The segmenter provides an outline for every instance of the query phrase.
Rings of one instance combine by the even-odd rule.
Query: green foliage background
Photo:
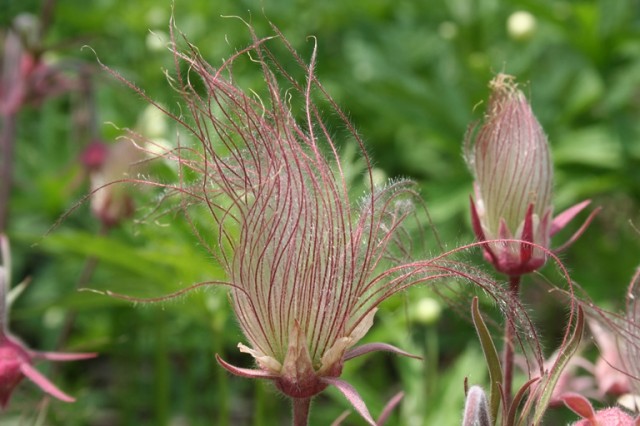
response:
[[[172,55],[164,48],[173,6],[177,25],[214,66],[250,40],[247,28],[236,16],[254,24],[260,36],[273,34],[268,21],[275,23],[304,58],[309,58],[315,42],[318,47],[317,75],[365,138],[377,169],[388,177],[403,176],[417,180],[437,228],[449,248],[472,241],[467,210],[472,181],[460,151],[467,125],[482,117],[489,79],[500,70],[518,77],[551,141],[556,173],[556,211],[589,197],[604,209],[580,241],[562,256],[573,277],[599,303],[613,309],[621,308],[625,287],[640,259],[638,231],[640,198],[640,3],[636,0],[567,1],[427,0],[257,1],[58,0],[45,40],[50,60],[71,59],[97,66],[96,57],[172,109],[178,100],[161,71],[172,67]],[[74,289],[89,258],[99,259],[87,287],[146,297],[160,296],[195,283],[220,278],[220,270],[191,235],[188,225],[170,215],[153,226],[127,223],[102,237],[86,203],[82,203],[47,235],[47,231],[88,192],[77,157],[87,142],[74,133],[69,96],[61,96],[20,112],[10,226],[14,254],[13,277],[33,280],[12,310],[12,329],[34,348],[45,350],[55,347],[67,311],[78,314],[66,349],[101,352],[97,360],[41,369],[63,388],[79,398],[73,406],[54,401],[43,409],[41,392],[28,382],[20,386],[4,419],[55,425],[280,425],[289,422],[288,403],[266,384],[228,376],[214,361],[214,352],[239,365],[250,366],[250,360],[238,353],[235,344],[244,340],[230,312],[224,289],[209,287],[161,304],[137,304]],[[348,363],[344,375],[360,392],[375,416],[395,390],[404,389],[408,396],[390,424],[413,425],[457,424],[463,401],[462,381],[467,375],[473,384],[485,381],[481,355],[471,326],[445,307],[442,321],[423,325],[412,316],[419,299],[432,296],[427,288],[417,288],[386,302],[368,339],[387,342],[425,355],[425,363],[378,354]],[[122,127],[144,128],[145,101],[104,72],[96,71],[95,86],[100,136],[108,142],[123,134]],[[546,343],[552,348],[563,313],[538,284],[545,278],[534,277],[525,284],[534,317],[550,337]],[[331,389],[317,399],[311,424],[330,424],[349,404]],[[40,1],[0,0],[0,25],[6,26],[18,12],[40,12]],[[534,14],[537,27],[528,35],[509,34],[507,20],[519,9]],[[239,67],[234,71],[249,85],[261,85],[257,69]],[[176,128],[169,122],[167,128],[150,129],[168,139],[175,138]],[[137,203],[141,209],[154,203],[152,194],[142,193]],[[344,424],[365,424],[353,413]],[[578,227],[555,237],[558,244]],[[553,270],[542,271],[553,281]]]

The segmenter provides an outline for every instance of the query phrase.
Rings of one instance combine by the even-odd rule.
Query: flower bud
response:
[[[10,262],[9,241],[4,235],[0,234],[0,293],[0,409],[6,408],[13,391],[25,376],[48,394],[62,401],[73,402],[73,398],[62,391],[58,388],[36,369],[32,365],[34,360],[44,359],[54,361],[67,361],[88,359],[95,357],[96,353],[77,353],[43,352],[31,350],[18,339],[11,334],[8,328],[8,314],[9,306],[7,297],[10,278],[9,273],[11,267]]]
[[[490,426],[492,423],[489,408],[484,390],[478,386],[472,386],[468,391],[465,404],[464,415],[462,423],[462,426]]]
[[[498,74],[490,84],[492,90],[487,115],[475,138],[475,143],[466,142],[465,153],[466,160],[475,177],[476,200],[472,204],[472,218],[475,233],[480,241],[498,239],[517,239],[547,248],[550,240],[553,208],[551,202],[553,175],[547,139],[523,93],[518,89],[511,76]],[[506,243],[493,243],[485,247],[485,256],[499,271],[509,275],[519,275],[530,272],[542,266],[547,258],[544,251],[529,244],[510,242]]]

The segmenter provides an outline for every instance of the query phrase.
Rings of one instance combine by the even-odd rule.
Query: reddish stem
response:
[[[515,325],[515,319],[513,313],[509,310],[507,314],[505,329],[503,355],[503,382],[504,402],[507,409],[510,407],[512,399],[512,385],[513,377],[514,355]],[[509,289],[514,300],[519,299],[519,291],[521,276],[511,276],[509,280]]]
[[[293,426],[308,426],[308,420],[310,409],[311,402],[311,398],[292,398],[293,406]]]

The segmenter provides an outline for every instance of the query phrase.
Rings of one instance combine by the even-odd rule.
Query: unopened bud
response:
[[[545,263],[546,257],[544,252],[529,242],[547,249],[550,239],[552,215],[551,201],[553,178],[552,168],[547,139],[523,93],[518,89],[511,76],[498,74],[490,84],[492,91],[485,120],[478,132],[473,144],[467,141],[465,154],[467,162],[475,177],[476,199],[472,204],[472,215],[474,230],[479,240],[518,239],[527,243],[495,243],[485,248],[486,257],[499,271],[509,275],[520,275],[537,269]]]
[[[473,385],[468,391],[465,404],[464,415],[462,423],[462,426],[490,426],[492,423],[486,396],[484,391],[481,387]]]

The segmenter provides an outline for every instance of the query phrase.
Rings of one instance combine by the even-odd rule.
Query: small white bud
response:
[[[429,297],[425,297],[420,299],[415,306],[415,320],[420,323],[427,325],[435,323],[439,319],[442,309],[439,303],[434,299]]]
[[[531,38],[535,32],[537,24],[536,19],[532,14],[526,11],[517,11],[510,15],[507,21],[507,30],[510,37],[515,40],[527,40]]]

